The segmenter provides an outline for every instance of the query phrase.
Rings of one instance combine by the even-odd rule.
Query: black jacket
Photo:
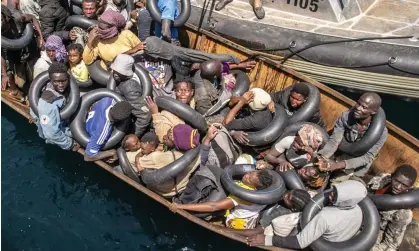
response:
[[[39,3],[41,7],[41,10],[39,14],[39,18],[41,26],[42,35],[45,40],[47,39],[49,35],[53,34],[55,32],[64,30],[66,19],[70,16],[66,9],[62,6],[58,0],[40,0]]]

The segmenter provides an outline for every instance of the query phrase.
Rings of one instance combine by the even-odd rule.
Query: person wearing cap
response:
[[[247,92],[243,95],[225,117],[223,121],[223,125],[230,131],[230,133],[237,142],[243,145],[247,145],[247,140],[245,131],[256,131],[264,129],[273,119],[273,115],[267,108],[268,104],[272,101],[271,97],[267,92],[260,88],[254,88]],[[249,115],[243,118],[235,118],[238,113],[246,106],[251,109],[246,109]]]
[[[116,92],[121,94],[130,104],[133,108],[132,114],[134,115],[135,119],[135,133],[139,138],[146,132],[150,124],[151,120],[151,115],[146,105],[145,101],[142,97],[143,92],[142,86],[138,77],[133,71],[134,63],[134,58],[129,55],[123,54],[119,54],[115,59],[111,66],[110,66],[112,74],[117,86],[116,88]]]
[[[310,90],[308,86],[310,84],[306,82],[300,83],[294,84],[292,88],[273,93],[270,94],[272,98],[272,102],[268,105],[268,109],[273,112],[275,111],[275,103],[281,105],[285,110],[289,118],[293,116],[303,105],[309,98]],[[317,124],[322,127],[325,128],[324,122],[321,116],[319,106],[313,114],[306,122],[311,122]]]

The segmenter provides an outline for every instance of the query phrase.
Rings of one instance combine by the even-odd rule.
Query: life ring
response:
[[[200,147],[196,147],[196,148],[189,150],[178,159],[162,168],[158,169],[146,169],[142,171],[140,176],[142,180],[147,186],[157,188],[160,186],[164,186],[168,184],[168,183],[173,184],[173,180],[180,174],[189,166],[194,162],[199,155],[200,151]]]
[[[247,136],[249,146],[265,146],[275,141],[279,137],[280,137],[283,131],[287,124],[287,117],[285,109],[281,106],[275,103],[275,112],[274,116],[272,120],[268,126],[262,130],[255,132],[248,132],[246,138]]]
[[[71,0],[71,3],[74,5],[81,7],[83,2],[83,0]]]
[[[80,87],[85,88],[90,87],[93,83],[93,82],[89,77],[88,81],[84,82],[80,81],[76,79],[73,80],[77,83],[77,85]],[[74,78],[73,76],[72,78]]]
[[[127,157],[126,152],[121,146],[117,151],[118,160],[122,170],[123,170],[123,173],[130,178],[138,183],[142,183],[141,182],[137,174],[132,167]]]
[[[288,190],[292,190],[297,189],[307,190],[305,186],[297,172],[293,169],[289,169],[289,170],[283,172],[279,172],[279,174],[282,178],[284,181],[285,185]]]
[[[360,156],[364,154],[374,146],[381,136],[384,130],[386,123],[386,116],[384,110],[380,107],[378,111],[372,118],[371,123],[367,131],[364,135],[359,141],[353,142],[348,142],[344,136],[339,146],[340,151],[353,156]]]
[[[78,6],[73,4],[72,6],[71,4],[71,10],[73,15],[83,15],[83,11],[81,7]]]
[[[65,26],[67,30],[71,30],[74,27],[79,27],[85,30],[88,30],[90,27],[98,24],[98,21],[93,19],[90,19],[82,15],[73,15],[69,17],[68,17],[65,23]]]
[[[164,96],[159,96],[155,98],[156,104],[161,108],[174,114],[186,122],[194,128],[198,129],[199,132],[205,134],[207,129],[207,125],[205,120],[203,116],[189,106],[177,100],[170,97]]]
[[[103,86],[107,86],[107,83],[111,75],[107,70],[103,69],[100,63],[100,60],[96,60],[93,64],[86,66],[88,67],[88,71],[90,76],[93,81]]]
[[[381,195],[369,194],[368,196],[372,201],[375,205],[379,211],[397,210],[402,209],[406,209],[419,208],[419,189],[414,189],[408,192],[396,195],[385,194]]]
[[[341,242],[330,242],[320,238],[313,242],[310,246],[311,249],[315,251],[326,250],[353,251],[369,251],[374,245],[378,236],[380,225],[380,217],[377,209],[372,201],[367,196],[358,204],[362,211],[363,217],[361,232],[357,234],[349,240]],[[301,220],[301,224],[303,228],[310,222],[321,209],[325,206],[328,201],[328,195],[331,190],[328,190],[316,195],[304,208]]]
[[[184,25],[186,23],[190,16],[191,12],[191,4],[190,0],[181,0],[181,11],[179,15],[174,21],[174,27],[180,27]],[[147,0],[146,5],[146,7],[154,21],[155,21],[161,24],[161,15],[160,10],[157,3],[157,0]]]
[[[291,136],[295,136],[298,131],[300,130],[303,125],[307,124],[312,126],[319,131],[322,135],[323,140],[321,145],[320,148],[324,147],[329,139],[329,135],[328,134],[324,128],[314,123],[302,121],[301,121],[293,124],[291,124],[285,128],[281,136],[276,140],[275,144],[277,143],[286,137]]]
[[[16,39],[10,39],[3,36],[1,36],[1,47],[5,48],[7,50],[20,50],[24,48],[30,44],[32,40],[34,35],[34,31],[33,27],[31,23],[26,24],[26,25],[21,37]]]
[[[28,96],[31,108],[37,117],[38,115],[38,104],[42,91],[49,81],[49,74],[47,70],[38,75],[33,81],[30,87]],[[63,120],[69,119],[76,111],[79,105],[80,101],[80,94],[79,87],[72,77],[70,75],[69,79],[69,83],[70,93],[66,105],[61,109],[60,114],[60,118]]]
[[[306,121],[310,120],[310,119],[319,107],[320,101],[320,93],[317,87],[313,85],[306,82],[301,82],[301,83],[306,85],[309,89],[309,95],[306,102],[295,112],[293,114],[288,120],[288,124],[291,125],[298,122],[302,121]],[[294,87],[292,85],[284,90],[286,92]],[[289,100],[289,96],[291,93],[290,91],[289,94],[285,97],[286,99],[284,100]]]
[[[86,131],[85,126],[86,117],[89,109],[94,103],[104,97],[110,97],[116,100],[117,102],[124,101],[124,98],[120,95],[110,90],[103,88],[93,90],[85,94],[81,98],[81,103],[77,112],[77,114],[70,125],[70,129],[74,138],[78,143],[84,147],[86,147],[89,141],[89,137]],[[130,123],[129,118],[120,124],[120,126],[114,128],[111,136],[103,148],[104,151],[113,147],[119,143],[125,135]]]
[[[255,171],[256,170],[254,165],[244,164],[239,164],[237,165],[232,165],[225,168],[221,176],[221,182],[226,191],[246,201],[257,204],[264,205],[268,205],[276,203],[281,199],[283,195],[286,191],[285,184],[280,175],[276,172],[271,170],[267,170],[272,177],[273,181],[270,187],[262,190],[254,190],[254,191],[245,189],[238,186],[233,179],[234,176],[242,176],[251,171]]]
[[[142,87],[142,94],[141,98],[143,99],[147,96],[151,96],[152,95],[153,87],[152,81],[149,75],[149,72],[140,65],[138,64],[134,64],[135,72],[139,79]],[[112,75],[111,73],[107,84],[107,88],[111,90],[115,90],[116,88],[116,84],[115,80]]]
[[[231,70],[231,72],[230,73],[234,75],[236,80],[236,83],[233,89],[232,90],[232,96],[236,97],[240,97],[241,96],[248,91],[249,91],[250,85],[250,80],[248,76],[244,71],[240,70]]]

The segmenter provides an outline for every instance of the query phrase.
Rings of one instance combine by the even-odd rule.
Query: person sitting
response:
[[[398,210],[380,211],[381,220],[380,227],[380,233],[375,245],[372,249],[372,251],[394,251],[398,250],[405,234],[406,228],[412,221],[413,214],[411,209],[400,209]],[[374,194],[386,194],[397,195],[405,193],[412,189],[417,178],[417,172],[415,168],[409,165],[402,165],[397,168],[393,174],[384,173],[371,179],[367,186]]]
[[[83,0],[82,3],[82,8],[83,16],[89,19],[96,20],[98,19],[98,15],[99,11],[98,6],[98,2],[95,0]],[[85,30],[80,27],[75,26],[70,30],[68,35],[68,39],[74,43],[76,43],[81,44],[84,49],[86,43],[87,43],[88,38],[88,34],[86,30]]]
[[[77,81],[81,82],[85,82],[89,81],[90,78],[89,73],[87,67],[82,59],[83,48],[82,45],[76,43],[72,43],[67,47],[69,64],[70,66],[70,70],[72,75]]]
[[[308,88],[309,83],[296,83],[291,89],[287,90],[279,91],[280,92],[271,93],[272,101],[268,107],[271,111],[275,111],[275,103],[281,105],[285,110],[289,118],[301,108],[309,98],[310,91],[309,86]],[[324,122],[321,116],[319,106],[313,114],[306,122],[311,122],[317,124],[322,127],[325,128]]]
[[[65,8],[61,5],[60,1],[54,0],[39,0],[39,4],[41,8],[39,13],[39,17],[43,38],[47,38],[55,32],[59,32],[64,30],[66,21],[69,16],[69,14]]]
[[[87,132],[89,136],[89,141],[85,150],[84,161],[95,161],[105,159],[110,163],[114,162],[117,158],[116,154],[116,150],[113,149],[105,151],[101,151],[101,150],[111,136],[114,126],[130,117],[133,107],[126,101],[117,102],[113,99],[109,97],[102,98],[94,104],[92,106],[89,112],[85,123]]]
[[[115,59],[110,68],[112,72],[112,75],[117,85],[116,90],[119,93],[132,105],[133,109],[132,113],[135,117],[135,134],[139,137],[144,134],[147,130],[150,124],[151,119],[151,115],[146,105],[145,100],[141,98],[143,93],[142,86],[138,77],[133,70],[134,64],[134,60],[131,56],[124,54],[119,54]]]
[[[154,101],[151,97],[146,97],[146,103],[152,115],[153,126],[157,135],[158,135],[160,142],[163,142],[163,136],[166,135],[167,131],[175,126],[179,124],[185,124],[185,122],[181,119],[175,115],[169,112],[164,110],[159,113],[158,107]],[[193,98],[194,94],[193,84],[188,81],[183,81],[175,84],[175,89],[174,90],[177,100],[194,108],[195,103]]]
[[[317,153],[326,158],[330,158],[334,155],[335,161],[331,159],[321,159],[318,164],[321,171],[336,171],[333,176],[332,182],[339,182],[350,178],[354,179],[358,179],[366,174],[386,140],[388,132],[387,128],[384,129],[378,140],[367,152],[360,156],[352,156],[348,154],[337,152],[338,147],[344,137],[349,142],[355,142],[361,140],[370,126],[373,115],[377,113],[381,105],[381,99],[379,95],[375,93],[370,92],[362,95],[354,106],[350,110],[343,112],[336,122],[333,133],[325,146]]]
[[[37,106],[38,112],[38,117],[31,109],[30,113],[38,128],[38,133],[41,138],[45,139],[46,143],[55,144],[65,150],[70,150],[77,151],[80,147],[78,143],[73,139],[69,128],[69,124],[67,120],[61,120],[60,115],[60,111],[64,106],[68,97],[69,93],[68,89],[69,79],[67,72],[67,68],[64,64],[57,62],[53,62],[48,70],[50,81],[42,93]]]
[[[111,10],[107,10],[100,16],[98,25],[93,28],[89,33],[88,38],[87,45],[84,50],[83,55],[83,61],[88,65],[92,64],[98,56],[103,60],[105,64],[110,64],[118,54],[126,54],[130,55],[135,53],[144,49],[145,44],[141,42],[135,34],[128,30],[123,30],[126,22],[123,16],[118,12]]]
[[[56,61],[61,63],[65,63],[67,60],[67,52],[65,47],[62,41],[61,37],[60,37],[56,35],[52,35],[47,38],[45,45],[45,51],[41,51],[41,56],[37,61],[34,66],[34,70],[33,74],[34,78],[40,74],[46,71],[47,71],[51,64],[51,63]]]
[[[285,237],[257,235],[247,238],[247,241],[250,246],[273,246],[292,249],[304,249],[309,246],[320,237],[330,242],[340,242],[348,240],[356,235],[362,225],[363,215],[361,208],[357,205],[367,196],[367,191],[364,185],[360,182],[352,180],[347,180],[332,187],[333,191],[328,195],[332,206],[326,206],[295,236],[289,236]]]
[[[145,133],[143,137],[145,137],[144,139],[143,143],[139,140],[138,136],[134,134],[129,134],[125,136],[121,143],[121,147],[125,150],[127,158],[133,169],[134,169],[136,165],[135,162],[135,158],[137,154],[141,151],[147,151],[147,149],[142,149],[142,144],[152,147],[152,144],[149,144],[150,140],[147,140],[151,137],[147,136],[147,138]]]
[[[225,223],[227,227],[237,229],[252,229],[256,226],[259,214],[267,205],[260,205],[251,203],[243,200],[233,195],[231,195],[222,200],[214,202],[183,204],[172,203],[171,210],[175,212],[178,209],[182,209],[195,212],[208,212],[210,213],[222,210],[227,210]],[[272,177],[267,170],[259,170],[255,171],[249,172],[243,176],[242,180],[236,182],[237,185],[245,189],[252,190],[262,190],[268,187],[272,184]]]

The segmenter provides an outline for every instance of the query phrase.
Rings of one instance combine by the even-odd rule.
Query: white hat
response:
[[[111,65],[110,68],[119,73],[125,76],[132,77],[134,74],[133,69],[134,59],[132,56],[125,54],[121,54],[117,56],[114,61]]]
[[[254,93],[254,97],[253,100],[249,105],[251,109],[257,111],[265,109],[267,106],[272,100],[271,96],[264,90],[260,88],[254,88],[249,91],[252,91]]]

